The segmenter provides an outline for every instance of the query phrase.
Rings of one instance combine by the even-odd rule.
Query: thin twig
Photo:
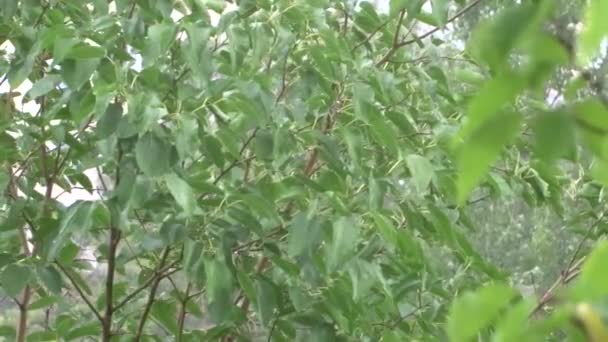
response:
[[[70,273],[59,262],[55,262],[59,268],[66,276],[70,281],[72,285],[76,290],[82,299],[89,308],[101,323],[103,323],[104,319],[99,312],[88,298],[84,292],[77,283]]]
[[[181,342],[184,329],[185,320],[187,313],[187,307],[186,307],[190,299],[189,294],[191,288],[191,284],[189,283],[188,283],[185,291],[183,299],[180,300],[180,309],[178,317],[178,327],[177,342]]]
[[[396,43],[389,50],[376,64],[376,66],[380,66],[387,62],[392,56],[396,51],[402,47],[412,44],[428,37],[439,31],[442,27],[438,26],[414,38]],[[480,0],[474,0],[467,5],[447,20],[446,24],[454,21],[466,13],[477,5],[482,1]]]
[[[594,221],[588,228],[584,235],[579,242],[569,262],[566,267],[566,269],[571,269],[575,262],[586,241],[587,241],[591,233],[597,225],[601,222],[603,218],[605,213],[603,211]]]
[[[143,331],[146,322],[150,311],[155,299],[158,286],[162,278],[158,277],[152,284],[150,288],[149,296],[142,315],[139,322],[136,335],[133,340],[136,342],[140,341]],[[161,259],[157,268],[157,271],[163,268],[167,258],[171,249],[170,247],[166,247],[163,252]]]
[[[6,73],[0,81],[0,86],[2,86],[2,84],[6,81],[8,77],[8,73]]]
[[[120,309],[141,292],[150,286],[150,284],[158,278],[162,279],[171,275],[179,271],[182,268],[178,268],[171,270],[170,269],[174,267],[179,261],[178,259],[171,264],[167,266],[145,281],[145,282],[132,292],[124,297],[118,304],[114,305],[114,312]]]
[[[50,5],[48,2],[43,6],[42,11],[38,17],[37,18],[33,26],[36,28],[38,26],[39,26],[42,21],[43,18],[47,11],[48,11]]]
[[[243,154],[249,145],[255,137],[260,127],[256,127],[252,133],[242,146],[239,152],[239,157],[234,159],[228,166],[221,170],[219,175],[213,180],[212,184],[215,185],[233,169],[237,165],[242,162],[241,158]],[[200,200],[204,198],[208,193],[203,193],[197,198]]]
[[[277,95],[275,100],[275,104],[277,104],[284,95],[287,87],[287,82],[286,78],[287,74],[287,67],[289,55],[292,47],[290,46],[289,46],[285,55],[285,59],[284,60],[282,76],[281,81],[281,87]]]
[[[406,12],[404,8],[403,10],[401,10],[395,31],[393,39],[393,46],[394,46],[398,45],[400,32],[402,26],[405,13]]]
[[[387,20],[379,26],[373,31],[362,41],[356,45],[351,49],[351,52],[353,52],[363,45],[370,41],[377,33],[390,23],[390,20]]]
[[[553,300],[555,291],[563,285],[568,283],[580,273],[580,268],[586,257],[579,258],[577,261],[578,255],[589,236],[591,231],[600,223],[604,216],[603,212],[589,227],[586,233],[577,246],[570,260],[556,281],[546,290],[537,304],[531,312],[530,317],[534,316],[537,313],[544,308],[547,304]]]

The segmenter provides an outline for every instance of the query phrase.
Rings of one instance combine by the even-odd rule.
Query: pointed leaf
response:
[[[211,319],[216,323],[220,323],[227,320],[232,310],[232,293],[233,279],[230,270],[227,266],[221,259],[217,258],[218,259],[209,259],[205,261],[205,267],[207,283],[207,298],[209,305],[209,311],[211,315]]]
[[[148,132],[138,139],[136,146],[136,160],[139,167],[147,177],[156,177],[168,174],[171,170],[171,146],[164,140],[156,136],[155,134]]]
[[[168,188],[172,195],[175,199],[177,203],[181,206],[187,216],[190,216],[194,214],[196,209],[196,199],[192,189],[188,183],[172,172],[171,174],[165,176],[165,180]]]
[[[39,266],[35,269],[38,276],[42,282],[48,290],[55,294],[60,294],[61,292],[63,282],[60,274],[53,266],[49,265],[50,266]]]
[[[48,242],[45,242],[46,252],[46,261],[53,261],[61,250],[69,240],[74,232],[79,231],[85,231],[91,228],[92,222],[92,214],[97,206],[96,202],[78,201],[68,208],[61,222],[56,236]]]
[[[35,82],[32,87],[27,93],[27,98],[32,99],[36,99],[37,97],[45,95],[56,87],[62,79],[59,75],[51,74]]]
[[[31,271],[28,267],[21,265],[15,264],[7,265],[0,275],[0,283],[6,294],[13,297],[17,297],[20,293],[28,284],[30,280],[31,275]]]
[[[608,1],[602,0],[589,0],[585,10],[583,28],[579,38],[579,60],[584,63],[588,62],[591,58],[595,56],[600,47],[602,40],[608,36],[608,22],[605,17],[605,14],[608,13]]]
[[[332,243],[329,250],[328,263],[330,270],[335,270],[345,263],[353,253],[356,246],[359,235],[360,227],[351,218],[341,217],[335,222],[333,226]]]
[[[429,160],[422,156],[414,154],[406,156],[406,163],[409,170],[412,176],[412,180],[418,192],[426,192],[427,189],[433,177],[434,173],[433,167]]]
[[[454,301],[451,307],[447,323],[447,331],[450,341],[457,342],[466,342],[472,340],[478,333],[482,329],[492,322],[499,314],[502,309],[517,295],[516,291],[505,285],[498,284],[494,284],[485,287],[475,292],[468,292],[461,295]]]
[[[97,124],[96,133],[100,139],[104,139],[108,137],[116,131],[122,117],[123,108],[120,104],[114,103],[109,105]]]
[[[469,194],[480,181],[490,166],[500,154],[506,144],[508,144],[518,134],[520,126],[521,115],[517,113],[502,113],[487,122],[480,128],[472,134],[470,138],[461,145],[458,158],[458,179],[457,183],[458,195],[458,202],[463,204]]]

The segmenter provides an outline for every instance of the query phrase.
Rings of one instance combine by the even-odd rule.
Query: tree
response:
[[[0,333],[17,341],[90,338],[105,341],[295,340],[310,341],[449,339],[462,342],[476,336],[507,341],[576,331],[569,320],[574,304],[604,299],[608,286],[602,267],[607,248],[603,244],[591,255],[567,300],[557,310],[546,310],[557,289],[576,279],[591,243],[604,234],[603,188],[605,184],[607,113],[603,90],[605,55],[597,53],[608,31],[602,19],[607,2],[594,0],[586,8],[582,33],[568,31],[563,9],[550,0],[510,4],[479,1],[392,1],[386,14],[366,2],[282,0],[278,1],[116,0],[112,1],[26,0],[1,3],[0,40],[15,50],[2,56],[0,84],[7,85],[0,118],[1,199],[0,282],[2,293],[14,303],[15,316]],[[550,207],[566,221],[586,226],[557,282],[540,300],[519,297],[509,284],[514,279],[479,253],[472,237],[480,219],[471,208],[483,202],[506,200],[508,190],[531,205]],[[566,209],[565,184],[585,185],[575,210]],[[65,205],[65,196],[83,188],[92,198]],[[598,305],[581,311],[589,318]]]

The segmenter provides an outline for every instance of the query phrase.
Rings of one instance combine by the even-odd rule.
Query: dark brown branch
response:
[[[281,87],[277,95],[275,100],[275,104],[277,104],[281,99],[284,95],[287,87],[287,78],[286,80],[287,74],[287,67],[289,55],[291,50],[291,45],[287,50],[286,55],[285,53],[285,58],[283,66],[282,76],[281,81]]]
[[[145,324],[152,306],[155,300],[157,290],[160,283],[162,279],[161,277],[156,277],[150,288],[149,296],[142,315],[139,322],[136,335],[133,340],[133,341],[137,342],[141,340],[142,335]],[[170,247],[166,247],[164,250],[156,272],[163,268],[165,264],[170,251]]]
[[[41,163],[42,173],[45,180],[46,186],[44,201],[42,205],[42,215],[47,217],[49,209],[49,205],[52,200],[52,191],[55,177],[54,172],[48,169],[48,157],[47,148],[43,140],[40,149],[41,155]],[[19,309],[19,318],[17,332],[17,342],[23,342],[26,340],[28,319],[28,308],[32,295],[32,287],[28,284],[22,293]],[[36,252],[36,244],[30,249],[25,228],[23,225],[19,231],[22,241],[22,247],[24,252],[27,257],[32,257]],[[44,112],[46,105],[45,97],[41,98],[39,114]],[[17,195],[16,182],[11,185],[11,191],[16,198]],[[41,127],[41,136],[44,140],[45,135],[44,124]],[[34,232],[32,220],[25,220]],[[43,10],[39,18],[43,16],[48,6],[48,3]],[[9,173],[13,179],[11,171],[9,167]]]
[[[128,19],[131,19],[134,13],[134,12],[137,2],[136,0],[132,0],[132,1],[128,14]]]
[[[347,5],[346,1],[343,5],[344,7],[344,19],[342,29],[342,35],[345,36],[346,36],[348,28],[349,16]]]
[[[109,242],[109,247],[105,291],[106,305],[104,317],[102,324],[102,341],[106,342],[110,341],[112,334],[111,327],[112,329],[112,318],[114,310],[113,305],[113,289],[115,272],[116,262],[116,255],[117,247],[121,237],[121,233],[116,227],[110,227]]]
[[[405,9],[400,12],[399,17],[395,31],[393,39],[393,46],[394,46],[398,45],[399,41],[399,37],[401,28],[403,23],[404,16],[406,11],[405,12]]]

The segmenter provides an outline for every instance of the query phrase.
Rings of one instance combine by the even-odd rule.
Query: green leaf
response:
[[[360,229],[359,225],[354,222],[352,218],[340,217],[335,222],[333,225],[332,236],[332,242],[329,248],[328,262],[328,266],[330,270],[334,271],[340,268],[353,254],[359,237]]]
[[[183,264],[186,272],[186,277],[194,283],[197,284],[204,284],[205,276],[204,261],[202,257],[203,245],[200,241],[193,241],[187,238],[184,244],[184,259]]]
[[[31,276],[31,269],[23,265],[15,264],[11,264],[6,266],[0,275],[0,283],[2,287],[6,294],[13,297],[17,297],[20,293],[28,284],[30,280]]]
[[[573,109],[578,126],[585,144],[595,155],[601,158],[608,158],[608,110],[601,102],[596,99],[590,99],[574,104]]]
[[[433,178],[434,172],[433,167],[429,160],[421,155],[411,154],[406,157],[406,163],[409,170],[412,176],[412,181],[416,188],[417,192],[426,192],[427,189],[430,183]]]
[[[261,130],[256,133],[255,140],[255,145],[254,147],[256,156],[261,160],[271,160],[273,156],[274,147],[274,143],[272,134],[266,130]]]
[[[536,118],[534,126],[535,132],[535,138],[536,142],[535,147],[536,152],[540,158],[547,161],[551,161],[558,158],[571,156],[576,152],[575,139],[575,134],[574,130],[575,124],[574,118],[566,112],[559,111],[557,112],[548,112],[542,113]]]
[[[199,126],[197,120],[187,117],[181,118],[179,129],[176,135],[176,145],[177,151],[181,160],[185,159],[192,156],[200,147],[200,142],[197,135]]]
[[[42,48],[40,41],[36,41],[30,49],[26,56],[12,65],[8,72],[8,81],[12,89],[19,87],[29,76],[33,69],[36,59]]]
[[[38,97],[45,95],[55,88],[60,81],[61,81],[61,77],[59,75],[51,74],[37,81],[33,84],[31,89],[26,94],[27,98],[31,99],[35,99]]]
[[[399,249],[401,255],[409,257],[416,261],[422,260],[422,250],[419,245],[408,230],[404,229],[398,230],[394,226],[386,216],[376,212],[372,212],[375,225],[384,240],[391,245]]]
[[[92,336],[99,336],[101,332],[101,327],[98,321],[93,321],[78,326],[68,331],[63,337],[67,341],[78,339],[83,337]]]
[[[600,183],[605,186],[608,186],[608,161],[607,161],[603,159],[595,159],[591,170],[591,174],[595,180],[596,180]]]
[[[502,108],[516,97],[526,86],[526,82],[524,78],[515,74],[510,75],[503,75],[493,79],[486,83],[478,92],[468,105],[467,114],[467,120],[456,137],[458,143],[466,139],[473,132],[477,130],[489,120],[498,114]]]
[[[470,292],[462,294],[452,303],[447,322],[447,333],[450,341],[457,342],[467,342],[475,338],[480,331],[494,321],[500,313],[518,293],[506,285],[494,284],[485,287],[475,292]]]
[[[55,294],[60,294],[61,292],[63,282],[60,274],[53,266],[50,265],[46,266],[40,266],[36,267],[36,272],[39,278],[48,290]]]
[[[227,265],[219,258],[215,259],[207,259],[205,262],[205,267],[207,283],[207,290],[206,294],[208,302],[210,315],[212,320],[217,323],[220,323],[228,319],[232,311],[232,294],[233,278]]]
[[[118,128],[120,121],[122,117],[123,109],[121,104],[115,103],[111,103],[107,108],[105,112],[98,121],[96,129],[96,133],[101,140],[107,138],[115,132]]]
[[[217,138],[211,135],[205,135],[203,138],[203,146],[208,155],[211,160],[217,167],[222,168],[225,162],[224,156],[222,152],[221,143]]]
[[[530,300],[523,300],[518,303],[505,314],[496,325],[496,330],[493,337],[493,342],[503,342],[518,341],[522,342],[529,341],[537,341],[543,337],[539,336],[535,336],[530,330],[530,312],[534,310],[535,303]]]
[[[431,0],[432,8],[432,12],[433,16],[438,22],[442,28],[446,23],[448,18],[449,0]]]
[[[605,20],[605,13],[608,13],[608,2],[604,0],[590,0],[585,8],[583,23],[583,29],[578,40],[578,58],[581,63],[586,63],[597,54],[598,50],[603,39],[608,36],[608,21]]]
[[[13,323],[13,325],[0,325],[0,336],[12,341],[16,340],[16,330]]]
[[[150,313],[153,318],[157,321],[165,328],[173,334],[177,334],[178,327],[177,325],[177,321],[175,318],[177,314],[176,302],[171,302],[164,300],[156,300],[152,306]]]
[[[312,249],[319,237],[319,224],[315,220],[311,220],[306,213],[300,211],[293,219],[289,227],[287,252],[291,257],[295,257],[312,252]]]
[[[170,23],[162,23],[153,25],[148,28],[148,36],[145,43],[144,49],[142,54],[143,58],[143,66],[146,67],[153,65],[159,57],[167,52],[175,36],[176,29],[174,25]],[[199,39],[202,37],[196,37]]]
[[[60,73],[66,84],[73,90],[78,90],[89,80],[99,64],[100,60],[98,59],[66,59],[62,64]]]
[[[46,260],[49,261],[53,261],[61,250],[69,240],[74,232],[85,232],[90,229],[92,224],[92,214],[97,206],[97,202],[78,201],[70,206],[64,214],[56,235],[52,240],[45,242]]]
[[[521,5],[512,6],[502,11],[495,17],[489,21],[478,26],[473,33],[469,45],[471,52],[481,60],[489,65],[492,70],[501,70],[506,67],[509,54],[525,39],[531,38],[538,34],[538,30],[542,24],[542,19],[550,13],[551,4],[547,2],[536,3],[526,2]],[[494,46],[489,50],[488,46]]]
[[[157,177],[165,175],[171,172],[172,167],[171,156],[171,152],[172,148],[166,140],[160,138],[153,133],[149,132],[139,138],[136,145],[136,160],[139,167],[146,176],[151,177]]]
[[[58,302],[58,297],[54,296],[45,296],[31,303],[28,307],[29,310],[34,310],[43,309],[48,307]]]
[[[506,144],[516,137],[519,132],[521,117],[520,113],[502,113],[487,121],[483,126],[478,129],[459,147],[457,168],[458,172],[458,179],[457,183],[458,195],[458,203],[462,204],[465,202],[469,194],[480,181],[490,166],[500,154]]]
[[[185,240],[187,236],[186,226],[182,223],[177,222],[169,220],[163,223],[161,227],[159,232],[161,237],[164,241],[167,246]]]
[[[68,53],[67,52],[66,58],[81,59],[101,58],[105,56],[105,50],[103,47],[90,45],[85,43],[80,43],[72,47]]]
[[[270,281],[263,277],[256,279],[255,287],[257,296],[256,301],[257,307],[260,317],[260,319],[263,325],[266,326],[271,322],[274,316],[274,311],[278,306],[279,300],[278,298],[279,292],[274,284]]]
[[[172,172],[171,174],[165,176],[165,181],[169,190],[176,201],[182,208],[187,216],[192,216],[195,212],[197,208],[196,199],[193,191],[189,184]]]
[[[581,301],[583,300],[592,302],[604,298],[608,295],[608,275],[605,271],[604,273],[606,260],[608,260],[608,242],[602,241],[595,247],[583,265],[581,273],[572,292],[573,292],[574,299]]]

